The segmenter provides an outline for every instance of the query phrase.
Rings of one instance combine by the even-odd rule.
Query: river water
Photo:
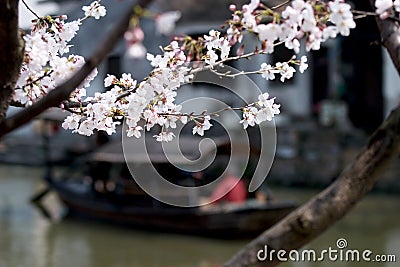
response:
[[[41,212],[29,203],[29,197],[44,187],[41,179],[44,169],[1,165],[0,170],[0,267],[143,267],[215,267],[222,263],[249,241],[244,240],[230,241],[187,236],[146,232],[92,222],[62,219],[64,209],[54,194],[48,194],[44,200],[44,204],[53,218],[50,222]],[[289,262],[282,265],[287,267],[292,266],[312,267],[323,266],[382,266],[389,267],[400,266],[400,197],[395,195],[369,194],[348,216],[306,247],[318,251],[331,247],[336,248],[336,241],[343,237],[347,242],[347,248],[362,250],[370,249],[374,254],[395,255],[397,262],[376,263],[336,261],[326,259],[320,262]],[[277,188],[273,190],[276,198],[297,200],[302,203],[316,192],[311,190],[285,189]]]

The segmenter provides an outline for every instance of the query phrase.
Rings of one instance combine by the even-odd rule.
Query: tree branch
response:
[[[299,248],[306,244],[319,235],[334,223],[343,217],[366,193],[370,191],[375,183],[381,175],[381,173],[392,159],[399,154],[400,132],[400,107],[397,107],[391,114],[375,132],[371,137],[367,146],[357,157],[353,164],[343,171],[336,181],[323,191],[306,203],[294,211],[274,226],[255,239],[230,259],[225,265],[230,267],[235,266],[275,266],[280,263],[276,258],[271,262],[259,262],[256,255],[258,250],[263,250],[265,245],[270,249],[278,250],[283,249],[287,251]]]
[[[118,23],[116,23],[104,40],[97,48],[90,58],[86,62],[82,68],[78,71],[68,80],[51,91],[45,96],[31,106],[24,109],[13,116],[9,117],[0,124],[0,137],[1,137],[8,133],[25,124],[38,115],[50,107],[58,106],[69,97],[69,96],[82,82],[92,71],[112,50],[117,41],[121,38],[129,26],[129,22],[133,11],[134,4],[133,3],[122,17]],[[144,8],[150,4],[153,0],[140,0],[137,4]]]
[[[387,50],[396,69],[400,76],[400,34],[399,36],[400,29],[399,22],[389,19],[381,20],[378,16],[376,19],[377,25],[381,35],[383,45]],[[371,5],[374,6],[375,0],[370,0]]]
[[[1,39],[0,48],[0,123],[4,121],[8,109],[18,76],[23,57],[24,45],[18,29],[18,1],[12,1],[0,0],[0,41]]]

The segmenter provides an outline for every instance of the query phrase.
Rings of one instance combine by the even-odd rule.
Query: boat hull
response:
[[[255,201],[240,205],[216,205],[205,209],[199,208],[184,208],[171,206],[156,202],[148,206],[135,205],[134,203],[125,204],[121,199],[117,201],[109,196],[104,195],[100,196],[76,193],[61,186],[53,184],[53,188],[58,194],[63,203],[68,207],[68,214],[75,217],[98,220],[115,224],[156,231],[168,232],[225,238],[231,239],[252,237],[267,229],[284,217],[296,207],[293,202],[283,202],[260,204]]]

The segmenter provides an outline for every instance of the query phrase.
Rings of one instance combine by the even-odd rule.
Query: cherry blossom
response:
[[[167,142],[172,141],[175,136],[175,134],[171,132],[165,131],[164,133],[164,131],[157,135],[155,135],[153,136],[157,138],[155,139],[160,142]]]
[[[106,15],[106,10],[104,6],[100,5],[100,1],[95,1],[91,3],[90,6],[84,6],[83,5],[82,10],[85,11],[85,16],[88,17],[93,17],[96,19],[100,19],[100,17],[102,17]]]
[[[393,2],[394,8],[395,6],[395,11],[398,12],[400,12],[400,0],[396,0]]]
[[[275,98],[268,99],[269,95],[265,93],[259,96],[259,101],[258,103],[261,107],[261,109],[257,112],[255,121],[258,125],[259,124],[265,120],[270,121],[275,117],[273,116],[280,114],[280,109],[279,111],[280,105],[275,103]]]
[[[332,23],[336,24],[338,32],[340,32],[340,34],[344,36],[348,36],[350,33],[350,29],[355,28],[356,25],[353,19],[353,15],[350,10],[351,8],[349,5],[338,0],[333,1],[335,2],[329,2],[329,6],[332,12],[330,15],[330,19]]]
[[[144,33],[140,27],[136,26],[131,29],[124,34],[125,42],[126,40],[127,52],[128,56],[132,57],[133,58],[141,58],[145,57],[147,50],[143,44],[144,37]]]
[[[25,45],[25,51],[24,60],[22,65],[13,100],[25,105],[31,105],[52,90],[59,84],[67,79],[81,67],[85,63],[84,58],[78,55],[72,55],[64,56],[64,54],[69,52],[70,47],[69,43],[76,35],[82,22],[87,18],[92,16],[99,18],[106,13],[105,8],[100,5],[100,1],[94,1],[91,5],[83,8],[86,14],[83,18],[74,21],[66,22],[67,16],[45,17],[41,17],[35,20],[30,34],[24,35]],[[82,89],[90,86],[90,82],[97,74],[97,70],[94,70],[71,95],[71,100],[76,100],[86,95],[86,91]],[[81,131],[88,135],[88,131]]]
[[[253,107],[246,107],[244,108],[243,109],[243,120],[242,120],[239,122],[243,124],[243,128],[245,129],[249,127],[247,126],[255,126],[256,120],[256,115],[258,111],[257,108]]]
[[[279,71],[279,73],[281,76],[280,80],[281,80],[282,83],[283,81],[284,83],[285,79],[289,79],[293,77],[293,76],[296,71],[295,69],[286,62],[280,63],[282,62],[278,62],[277,64],[276,62],[276,67]]]
[[[259,109],[252,104],[242,109],[243,113],[243,118],[240,122],[243,126],[244,130],[249,126],[254,126],[255,124],[259,124],[265,121],[271,121],[276,115],[280,114],[280,105],[275,103],[275,98],[269,98],[269,93],[264,93],[258,96],[258,102],[254,103],[261,109]]]
[[[204,135],[204,131],[210,129],[212,125],[210,122],[211,117],[207,115],[202,118],[202,122],[200,122],[196,121],[196,125],[193,129],[192,131],[193,135],[196,134],[203,136]]]
[[[400,11],[400,1],[398,0],[376,0],[375,3],[376,10],[374,11],[379,15],[381,19],[386,19],[390,17],[391,16],[397,15],[398,18],[398,11],[399,13]],[[397,14],[394,13],[396,13],[397,11]]]
[[[299,70],[302,74],[308,67],[308,64],[306,63],[308,59],[307,58],[306,56],[302,56],[300,62],[299,66]]]
[[[156,16],[155,20],[155,24],[158,32],[164,35],[168,35],[171,34],[175,27],[176,22],[180,19],[181,15],[182,14],[178,11],[169,11],[171,12],[166,12]]]
[[[130,137],[135,136],[133,137],[140,138],[141,136],[141,131],[144,129],[140,126],[135,126],[133,127],[129,127],[129,128],[127,132],[127,136]]]
[[[171,141],[175,136],[171,129],[176,128],[179,123],[186,124],[192,120],[195,124],[191,133],[203,136],[212,126],[210,121],[213,114],[201,113],[181,113],[181,106],[175,103],[179,87],[193,78],[193,74],[205,68],[211,69],[217,75],[231,77],[248,74],[257,74],[268,80],[274,80],[277,76],[283,82],[293,77],[297,67],[300,74],[308,69],[307,58],[304,54],[300,59],[295,56],[286,62],[278,62],[272,65],[264,61],[258,70],[242,70],[239,74],[219,73],[216,67],[233,60],[238,60],[261,54],[273,53],[275,46],[282,45],[298,54],[302,51],[318,50],[324,42],[339,35],[346,36],[356,27],[350,5],[341,0],[327,1],[295,0],[278,10],[266,6],[258,0],[252,0],[240,8],[235,5],[229,7],[233,17],[226,24],[226,33],[214,30],[198,38],[176,36],[170,44],[161,48],[160,54],[149,54],[143,44],[145,36],[140,26],[140,15],[149,14],[154,20],[157,31],[164,35],[170,35],[182,14],[177,10],[159,14],[148,12],[135,13],[130,29],[125,33],[126,53],[134,58],[146,57],[153,69],[143,81],[135,81],[130,73],[125,73],[120,77],[108,74],[103,83],[110,90],[87,97],[85,88],[90,87],[90,81],[96,76],[97,71],[92,72],[73,93],[63,107],[71,112],[61,126],[83,135],[90,135],[99,130],[113,135],[123,118],[128,126],[126,134],[137,138],[157,125],[161,126],[161,132],[153,136],[159,141]],[[77,34],[83,22],[90,17],[99,19],[107,14],[99,0],[81,8],[85,13],[83,18],[69,22],[65,16],[38,18],[34,23],[31,33],[24,36],[25,43],[25,54],[13,100],[25,105],[31,105],[73,74],[84,64],[84,58],[78,55],[69,54],[70,42]],[[242,107],[231,107],[243,111],[243,119],[239,122],[246,128],[271,120],[280,113],[280,105],[267,93],[262,93],[254,102]],[[400,0],[377,0],[375,3],[376,11],[382,18],[400,11]],[[244,54],[244,38],[253,38],[258,40],[255,50]],[[243,42],[234,54],[232,47]],[[193,61],[202,61],[192,65],[188,64]]]
[[[274,80],[275,78],[275,74],[279,72],[269,64],[265,63],[262,63],[261,66],[260,73],[261,71],[261,76],[267,80]]]
[[[375,2],[376,12],[377,14],[381,14],[390,9],[393,7],[393,0],[376,0]]]

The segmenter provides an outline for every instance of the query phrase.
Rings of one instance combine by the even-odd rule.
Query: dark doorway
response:
[[[376,43],[381,39],[375,22],[375,18],[371,17],[363,19],[357,21],[357,27],[351,33],[349,37],[343,39],[342,54],[342,60],[345,67],[342,72],[346,85],[345,99],[349,107],[349,117],[354,126],[363,129],[368,132],[375,130],[383,120],[384,113],[382,87],[383,72],[382,69],[382,47]],[[357,1],[355,8],[359,10],[370,10],[369,1]]]

